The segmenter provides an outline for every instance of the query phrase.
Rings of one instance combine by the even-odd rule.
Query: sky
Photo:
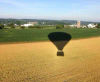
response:
[[[22,18],[31,19],[48,19],[53,20],[51,19],[56,20],[76,20],[93,21],[99,21],[100,23],[100,0],[0,0],[0,18],[13,18],[24,19]]]

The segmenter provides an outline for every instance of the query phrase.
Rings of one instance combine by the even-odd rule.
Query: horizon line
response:
[[[28,20],[27,19],[40,20],[54,20],[59,21],[57,20],[61,21],[63,20],[74,21],[78,21],[91,22],[100,22],[100,21],[95,21],[87,20],[83,20],[71,19],[56,19],[44,18],[13,18],[9,17],[5,18],[0,17],[0,19],[15,19],[19,20],[17,19],[21,20],[22,19],[23,20],[24,19]]]

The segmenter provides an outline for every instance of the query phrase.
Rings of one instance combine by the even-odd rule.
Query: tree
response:
[[[40,29],[44,27],[37,25],[35,26],[33,27],[35,28],[37,28]]]
[[[4,25],[2,24],[0,24],[0,29],[3,29],[4,27]]]
[[[21,21],[16,21],[16,24],[20,26],[21,25]]]
[[[60,29],[64,28],[64,25],[60,24],[58,25],[56,25],[56,29]]]
[[[28,26],[28,28],[34,28],[34,26]]]
[[[97,23],[97,28],[100,28],[100,22],[98,25]]]
[[[14,23],[9,23],[8,26],[12,28],[16,28],[15,27]]]
[[[25,26],[21,26],[22,29],[25,29]]]

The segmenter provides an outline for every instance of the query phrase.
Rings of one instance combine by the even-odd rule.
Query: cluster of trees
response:
[[[13,23],[18,25],[25,24],[28,22],[33,22],[37,21],[40,25],[45,25],[43,24],[47,25],[51,25],[64,24],[69,24],[69,22],[68,21],[60,20],[44,20],[30,19],[0,19],[0,24],[6,24]],[[70,22],[71,22],[71,21],[70,20]],[[74,22],[75,22],[75,21],[74,20]],[[73,23],[73,22],[72,21],[72,23]]]
[[[43,26],[37,25],[35,26],[30,26],[27,28],[40,28],[38,29],[43,28]],[[27,27],[23,26],[20,26],[20,28],[25,29]]]
[[[56,29],[60,29],[64,28],[64,25],[62,24],[58,24],[60,25],[56,25]]]
[[[34,28],[41,29],[45,28],[54,27],[57,29],[61,29],[65,27],[64,26],[63,24],[60,24],[52,26],[45,25],[41,25],[31,26],[27,27],[28,28]],[[26,27],[25,26],[20,26],[20,28],[25,29]],[[11,24],[10,27],[12,28],[16,28]]]
[[[97,26],[97,28],[100,28],[100,22]]]
[[[13,28],[15,28],[15,27],[14,23],[10,23],[6,26]]]
[[[10,23],[6,25],[2,24],[0,24],[0,29],[4,29],[6,27],[14,28],[17,27],[13,24],[15,23]]]
[[[27,21],[19,19],[0,19],[0,24],[10,24],[11,23],[19,25],[27,23]]]
[[[55,27],[56,29],[61,29],[64,28],[64,25],[66,25],[66,24],[69,25],[68,23],[65,23],[66,21],[57,21],[57,20],[38,20],[39,25],[36,25],[36,26],[29,26],[28,28],[38,28],[38,29],[41,29],[41,28],[50,28],[50,27]],[[27,19],[27,20],[26,19],[22,19],[22,20],[21,19],[20,20],[17,20],[17,19],[0,19],[0,29],[4,29],[4,28],[8,27],[8,28],[16,28],[16,27],[22,28],[22,29],[27,28],[25,26],[21,26],[22,24],[25,24],[30,21],[30,20]],[[100,23],[97,25],[97,28],[100,28]],[[31,21],[33,21],[33,19]],[[34,20],[35,22],[36,20]],[[3,25],[6,24],[6,25]],[[15,24],[17,24],[15,25]],[[16,25],[18,25],[16,26]],[[73,21],[74,22],[74,21]]]
[[[0,24],[0,29],[3,29],[4,27],[4,25],[2,24]]]

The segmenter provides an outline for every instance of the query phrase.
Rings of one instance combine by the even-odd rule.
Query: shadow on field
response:
[[[70,34],[63,32],[52,32],[54,33],[50,33],[48,36],[49,39],[52,43],[53,41],[53,43],[57,48],[58,49],[57,56],[64,56],[64,54],[63,49],[66,44],[68,44],[68,43],[71,39],[72,38]]]

